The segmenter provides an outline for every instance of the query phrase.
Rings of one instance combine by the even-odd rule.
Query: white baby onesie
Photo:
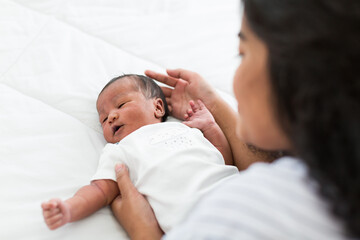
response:
[[[124,163],[128,166],[131,180],[140,193],[146,196],[153,209],[159,223],[164,232],[168,231],[182,220],[194,204],[205,194],[222,181],[233,175],[238,174],[237,168],[233,166],[228,166],[224,164],[224,160],[221,154],[203,135],[201,131],[195,128],[190,128],[182,123],[174,122],[166,122],[154,124],[144,126],[133,132],[116,144],[107,144],[104,148],[103,152],[100,158],[98,170],[91,180],[104,179],[111,179],[116,181],[116,177],[114,167],[116,163]]]

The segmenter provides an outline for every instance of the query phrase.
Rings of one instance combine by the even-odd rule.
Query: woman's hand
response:
[[[166,100],[168,104],[171,115],[179,119],[184,120],[184,115],[188,108],[189,101],[192,99],[196,100],[200,98],[207,108],[211,111],[214,106],[216,95],[215,90],[197,73],[182,69],[177,69],[173,70],[167,70],[167,75],[161,74],[148,70],[144,72],[148,77],[152,78],[169,86],[173,88],[166,87],[162,87]]]
[[[130,180],[128,170],[127,172],[126,166],[122,164],[118,164],[115,168],[118,186],[120,191],[120,195],[114,200],[111,206],[114,214],[117,219],[122,226],[129,235],[131,239],[159,239],[162,237],[163,233],[159,226],[153,211],[151,207],[148,202],[143,195],[139,193]]]

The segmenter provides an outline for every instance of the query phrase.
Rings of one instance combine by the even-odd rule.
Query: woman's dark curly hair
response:
[[[360,0],[243,0],[244,4],[245,17],[250,28],[266,45],[268,49],[268,66],[273,95],[273,104],[275,113],[283,129],[291,140],[295,150],[294,154],[298,156],[308,165],[310,176],[318,182],[320,194],[327,200],[334,215],[343,221],[346,230],[349,235],[360,237]]]

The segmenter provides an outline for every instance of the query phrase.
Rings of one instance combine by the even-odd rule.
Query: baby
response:
[[[55,229],[67,223],[79,220],[110,204],[119,193],[114,167],[116,163],[125,163],[128,167],[131,180],[140,193],[146,197],[152,207],[160,225],[165,233],[182,220],[193,206],[201,197],[223,181],[238,173],[237,167],[232,166],[232,154],[226,138],[210,113],[199,99],[198,106],[191,100],[189,109],[185,115],[185,122],[164,122],[168,115],[168,109],[162,89],[151,79],[145,76],[137,75],[125,75],[112,79],[100,93],[97,100],[97,109],[104,136],[108,143],[105,147],[99,161],[99,167],[90,184],[79,189],[74,196],[64,201],[56,198],[42,204],[43,214],[46,223],[50,229]]]

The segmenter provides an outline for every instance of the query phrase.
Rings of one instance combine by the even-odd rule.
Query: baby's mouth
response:
[[[120,126],[114,126],[112,127],[113,131],[113,134],[116,135],[121,127],[123,127],[123,125],[118,125]]]

